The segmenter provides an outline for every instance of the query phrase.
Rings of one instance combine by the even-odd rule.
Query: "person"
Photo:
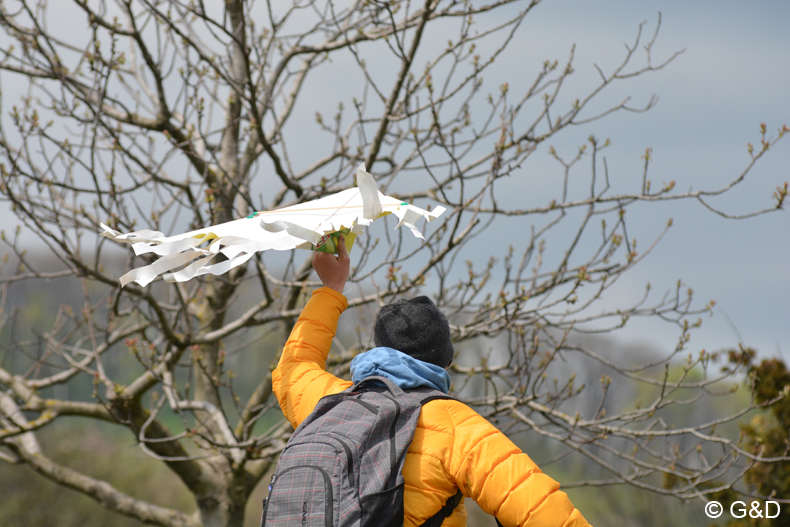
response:
[[[458,491],[477,502],[484,511],[495,516],[504,527],[581,527],[589,525],[556,482],[540,471],[536,464],[499,430],[468,406],[454,399],[437,399],[424,404],[403,467],[405,527],[419,526],[439,511]],[[401,301],[381,307],[374,325],[374,348],[355,357],[351,364],[352,381],[344,380],[324,370],[340,316],[348,304],[343,292],[349,273],[350,261],[341,236],[337,255],[316,252],[312,264],[324,286],[315,290],[302,311],[283,349],[279,363],[272,376],[273,390],[286,417],[295,428],[308,416],[322,397],[345,390],[355,382],[372,375],[386,376],[404,389],[423,385],[448,393],[451,378],[445,369],[452,361],[453,351],[447,319],[427,296]],[[441,524],[447,527],[466,526],[466,510],[462,501]]]

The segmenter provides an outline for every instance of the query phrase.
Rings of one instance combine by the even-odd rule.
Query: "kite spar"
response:
[[[102,223],[100,235],[122,243],[131,244],[136,255],[153,254],[160,257],[149,265],[131,270],[120,278],[121,287],[133,281],[144,287],[161,275],[168,282],[182,282],[204,274],[221,275],[246,262],[257,252],[268,250],[288,250],[298,248],[334,252],[338,232],[345,234],[347,249],[352,246],[355,239],[374,219],[394,213],[400,220],[395,229],[406,225],[417,238],[424,239],[414,223],[421,218],[430,221],[440,216],[446,209],[440,206],[430,212],[379,192],[375,181],[362,164],[357,169],[357,187],[343,191],[315,200],[275,210],[256,212],[245,218],[173,236],[165,236],[159,231],[143,230],[123,234]],[[224,261],[211,263],[220,253],[226,257]]]

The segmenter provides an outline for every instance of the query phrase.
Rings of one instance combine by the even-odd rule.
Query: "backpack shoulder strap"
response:
[[[424,522],[421,527],[440,527],[444,520],[451,515],[460,502],[463,497],[462,493],[459,489],[456,494],[448,499],[445,505],[433,516]]]
[[[423,406],[429,402],[436,400],[453,400],[458,401],[453,397],[436,390],[432,390],[428,395],[420,400],[420,405]]]

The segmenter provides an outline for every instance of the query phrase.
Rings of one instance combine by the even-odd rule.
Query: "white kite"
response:
[[[396,228],[406,225],[417,238],[425,239],[413,223],[422,217],[430,221],[440,216],[446,209],[440,206],[429,212],[379,192],[374,178],[366,172],[364,163],[357,170],[357,187],[315,200],[280,209],[253,213],[245,218],[173,236],[165,236],[159,231],[143,230],[123,234],[101,223],[104,230],[100,235],[122,243],[131,244],[136,255],[152,253],[161,257],[149,265],[131,270],[120,278],[121,287],[133,281],[144,287],[161,274],[166,281],[182,282],[204,274],[219,275],[247,262],[256,252],[272,249],[283,250],[302,248],[336,253],[336,243],[340,233],[345,235],[347,249],[351,248],[355,239],[374,219],[394,213],[400,220]],[[209,263],[221,252],[227,259],[218,263]]]

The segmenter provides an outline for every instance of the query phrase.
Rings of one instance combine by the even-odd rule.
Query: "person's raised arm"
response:
[[[283,350],[278,366],[272,374],[273,390],[286,417],[295,428],[310,414],[320,398],[326,395],[339,392],[351,385],[350,381],[345,381],[325,371],[326,361],[336,330],[339,316],[347,308],[347,302],[342,293],[349,273],[350,265],[343,237],[341,236],[337,256],[325,253],[315,253],[313,265],[325,287],[316,289],[299,317]]]

